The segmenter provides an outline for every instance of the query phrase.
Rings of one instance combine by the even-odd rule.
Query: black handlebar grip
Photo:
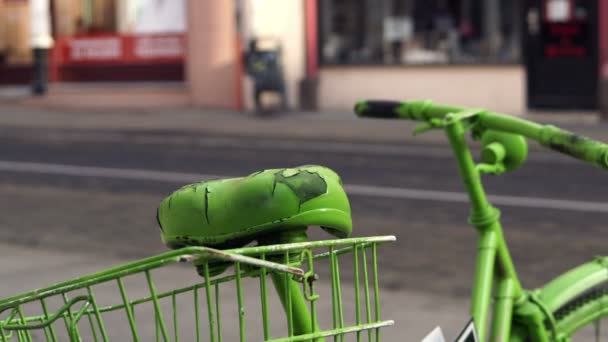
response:
[[[355,106],[354,110],[357,115],[362,117],[377,118],[392,119],[396,119],[401,117],[397,110],[403,103],[396,101],[359,101]]]

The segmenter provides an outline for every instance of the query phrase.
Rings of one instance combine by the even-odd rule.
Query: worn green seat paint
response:
[[[351,212],[348,199],[339,176],[329,168],[311,165],[293,168],[273,169],[256,172],[246,177],[205,181],[188,185],[176,191],[162,201],[158,209],[158,218],[163,242],[173,248],[196,245],[224,248],[242,246],[252,241],[267,237],[275,233],[299,229],[309,226],[319,226],[340,239],[349,236],[352,230]]]

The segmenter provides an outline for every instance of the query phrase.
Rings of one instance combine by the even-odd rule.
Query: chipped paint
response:
[[[322,177],[317,173],[305,170],[293,169],[286,169],[280,173],[280,171],[275,174],[275,182],[286,185],[297,197],[299,199],[300,205],[327,192],[327,184],[323,177]]]
[[[287,231],[311,225],[327,226],[330,234],[341,237],[347,237],[352,229],[348,199],[342,186],[340,177],[332,170],[322,166],[307,165],[294,168],[272,169],[255,172],[246,177],[199,182],[183,186],[162,201],[158,213],[158,221],[161,226],[161,236],[164,243],[171,248],[178,248],[186,246],[207,246],[224,249],[243,246],[272,232]],[[324,197],[317,202],[310,202],[320,197]]]
[[[205,217],[207,224],[210,224],[209,213],[209,195],[210,193],[209,188],[207,185],[205,188],[204,200],[204,204],[205,208],[204,209]]]
[[[592,163],[605,169],[608,169],[608,145],[598,141],[563,130],[553,126],[548,125],[543,127],[540,136],[540,140],[541,144],[561,153]]]
[[[160,206],[158,209],[157,207],[156,216],[156,221],[158,225],[160,230],[161,230],[162,233],[163,229],[163,228],[159,218]]]

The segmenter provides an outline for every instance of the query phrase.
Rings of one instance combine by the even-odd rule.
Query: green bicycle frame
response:
[[[543,290],[543,302],[538,294],[531,294],[523,290],[517,275],[505,240],[500,222],[500,213],[487,199],[481,180],[481,176],[465,139],[466,130],[463,121],[455,120],[444,127],[458,164],[461,176],[467,190],[471,205],[471,215],[468,221],[477,229],[479,236],[475,274],[470,311],[476,323],[480,340],[485,339],[491,302],[493,285],[495,286],[490,341],[511,341],[511,333],[513,310],[519,311],[520,315],[528,317],[525,324],[535,341],[547,341],[558,337],[548,335],[543,322],[547,316],[552,321],[550,306],[554,310],[569,299],[566,289],[570,288],[577,289],[572,285],[578,280],[573,276],[561,278]],[[563,131],[552,126],[544,126],[523,120],[491,113],[479,112],[478,124],[485,128],[522,134],[554,149],[606,168],[608,164],[608,148],[604,144]],[[594,262],[580,268],[576,275],[586,280],[579,283],[588,289],[589,283],[586,274],[595,277],[594,285],[607,278],[600,273],[606,273],[605,268],[598,273],[595,269],[598,263]],[[471,112],[460,112],[466,115]]]
[[[494,131],[514,134],[509,139],[521,139],[521,136],[538,142],[544,146],[608,170],[608,145],[549,125],[543,125],[506,115],[480,110],[438,105],[428,101],[401,102],[385,101],[362,101],[354,107],[358,115],[379,118],[399,118],[424,121],[423,125],[416,128],[414,133],[420,133],[433,128],[443,128],[448,138],[471,203],[470,224],[474,226],[479,234],[475,272],[470,311],[475,323],[480,341],[486,341],[489,334],[489,341],[505,341],[524,342],[529,337],[538,342],[559,341],[568,341],[567,336],[590,322],[590,318],[556,323],[553,312],[586,290],[608,280],[608,257],[600,258],[576,268],[557,278],[542,288],[534,291],[523,290],[505,240],[500,220],[500,212],[488,201],[480,176],[490,170],[500,170],[504,172],[509,168],[492,168],[497,165],[476,164],[464,135],[469,129],[478,134],[488,131]],[[527,152],[525,145],[514,153],[520,163],[524,162]],[[490,310],[492,319],[489,325]]]
[[[517,275],[505,240],[500,222],[500,213],[487,199],[481,180],[481,175],[472,156],[464,137],[465,127],[460,120],[446,126],[445,129],[459,166],[460,173],[469,195],[471,206],[471,215],[469,221],[477,230],[479,235],[474,283],[470,311],[476,324],[480,340],[485,339],[491,302],[493,285],[495,286],[490,341],[517,341],[521,339],[511,335],[512,320],[515,309],[520,317],[526,317],[524,324],[535,341],[547,341],[558,339],[559,333],[552,318],[552,312],[572,298],[584,288],[589,288],[606,280],[606,259],[602,258],[584,265],[554,281],[537,293],[531,293],[523,290]],[[518,132],[524,131],[531,135],[542,139],[549,131],[564,135],[563,131],[547,126],[542,126],[516,119],[482,114],[479,122],[487,127]],[[562,141],[573,144],[568,151],[581,152],[581,158],[605,167],[607,149],[598,142],[586,138],[564,139],[559,137],[545,138],[551,141]],[[543,323],[547,317],[552,322],[553,336],[549,336]],[[577,327],[561,327],[564,333],[570,333],[587,322],[573,322]],[[574,145],[577,141],[589,149]]]
[[[446,132],[457,160],[463,181],[466,185],[472,208],[470,223],[475,226],[479,234],[476,265],[471,308],[471,313],[474,319],[480,340],[484,341],[491,301],[493,282],[497,285],[491,331],[491,341],[497,341],[500,336],[510,336],[512,311],[514,301],[524,295],[503,235],[499,219],[500,213],[488,201],[481,182],[480,174],[476,169],[476,165],[464,139],[464,127],[459,121],[446,127]]]

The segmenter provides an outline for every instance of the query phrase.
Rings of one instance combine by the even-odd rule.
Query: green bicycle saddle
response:
[[[243,246],[255,240],[269,236],[276,232],[287,231],[313,225],[320,226],[331,234],[340,238],[347,237],[352,232],[352,223],[349,202],[339,176],[331,169],[320,166],[309,165],[293,168],[266,170],[254,173],[246,177],[205,181],[184,186],[161,201],[157,213],[157,217],[163,242],[171,248],[180,248],[186,246],[205,246],[219,248],[231,248]]]

